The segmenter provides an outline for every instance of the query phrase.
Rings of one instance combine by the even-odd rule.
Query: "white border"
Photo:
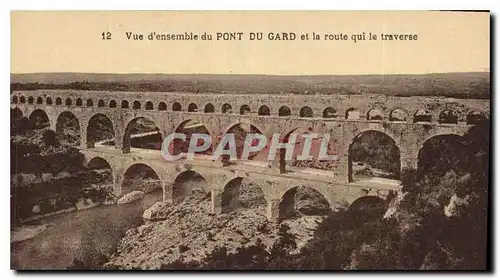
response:
[[[2,102],[6,108],[10,102],[7,98],[7,92],[10,86],[10,10],[152,10],[291,10],[434,10],[491,10],[493,14],[498,15],[500,1],[476,0],[459,0],[447,1],[425,0],[405,1],[369,0],[361,1],[357,0],[341,1],[310,0],[304,1],[282,1],[256,0],[243,2],[237,1],[202,1],[155,1],[148,0],[132,1],[128,0],[114,1],[90,0],[83,1],[27,0],[16,0],[14,1],[2,1],[1,20],[4,39],[2,44],[3,62],[2,88],[6,91],[3,95]],[[3,185],[2,192],[3,206],[1,226],[3,224],[2,239],[5,245],[10,238],[10,230],[7,226],[10,222],[10,193],[9,158],[5,151],[1,161],[2,179]],[[74,275],[61,274],[39,274],[35,276],[48,278],[57,277],[87,277],[95,279],[106,279],[110,277],[129,277],[134,278],[145,277],[167,277],[171,279],[183,277],[191,278],[206,277],[217,278],[222,277],[236,277],[234,274],[196,274],[192,275],[172,274],[102,274],[96,275],[90,274]],[[347,277],[351,278],[372,277],[380,278],[384,277],[422,277],[422,274],[416,274],[400,273],[388,275],[372,274],[308,274],[288,274],[257,275],[253,274],[240,274],[236,276],[240,278],[252,277],[280,279],[292,277]],[[9,279],[16,277],[28,277],[33,274],[16,274],[10,271],[10,246],[3,247],[0,264],[2,265],[1,275]],[[0,131],[7,134],[9,130],[9,111],[0,109]],[[465,274],[426,274],[425,278],[450,277],[476,277],[480,275]],[[3,147],[11,147],[5,134],[0,140]],[[499,123],[494,124],[495,137],[498,145]],[[499,202],[498,198],[500,191],[496,190],[492,201]],[[500,166],[496,165],[493,174],[500,174]],[[496,261],[493,265],[498,269],[498,257],[492,258]],[[495,210],[495,222],[498,222],[498,214]],[[495,160],[499,154],[498,149],[495,149]],[[495,73],[494,80],[498,82],[498,73]],[[495,38],[498,38],[498,27],[495,31]],[[494,185],[495,179],[489,188],[494,190]],[[492,111],[492,116],[497,113]]]

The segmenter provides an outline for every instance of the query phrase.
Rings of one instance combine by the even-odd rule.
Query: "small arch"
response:
[[[240,108],[240,115],[244,115],[250,113],[251,111],[250,107],[247,105],[242,105]]]
[[[300,117],[311,118],[313,117],[313,111],[310,107],[306,106],[304,107],[302,107],[300,111]]]
[[[454,124],[458,123],[458,115],[455,111],[451,110],[445,110],[441,112],[439,116],[439,123],[443,123]]]
[[[221,109],[221,112],[224,114],[231,114],[232,112],[232,106],[230,104],[226,103],[224,104],[223,105]]]
[[[304,186],[296,186],[286,191],[283,195],[279,204],[279,220],[289,219],[293,219],[301,216],[320,215],[322,216],[327,215],[332,211],[328,201],[321,192],[313,188]]]
[[[72,104],[72,100],[69,98],[67,98],[65,102],[66,107],[67,106],[71,106]]]
[[[323,114],[323,118],[336,118],[337,116],[336,111],[335,109],[331,107],[328,107],[324,109]]]
[[[76,102],[76,106],[82,106],[82,102],[83,103],[81,98],[77,98]]]
[[[158,110],[161,111],[165,111],[167,110],[167,106],[165,102],[160,102],[158,106]]]
[[[205,105],[204,109],[204,113],[213,113],[215,112],[215,108],[214,108],[213,104],[209,103]]]
[[[178,102],[174,102],[172,106],[172,111],[182,111],[182,105]]]
[[[142,163],[135,163],[127,168],[123,176],[123,179],[121,187],[121,193],[126,194],[132,191],[138,190],[145,193],[149,193],[154,191],[158,191],[157,199],[160,200],[162,191],[161,188],[161,181],[159,176],[157,172],[150,166],[146,164]]]
[[[479,111],[472,111],[468,113],[466,119],[467,125],[473,125],[481,123],[487,120],[487,118],[485,114],[483,112]]]
[[[345,120],[359,120],[360,118],[360,111],[355,108],[350,108],[346,110]]]
[[[41,97],[37,97],[37,99],[36,103],[39,104],[43,104],[43,98]]]
[[[141,103],[137,100],[136,99],[133,103],[133,109],[141,109]]]
[[[199,173],[191,170],[186,170],[177,175],[174,181],[172,193],[172,197],[174,202],[180,202],[185,199],[185,198],[197,193],[200,194],[206,194],[209,190],[208,184],[205,178]]]
[[[383,120],[383,114],[381,110],[376,108],[372,108],[374,109],[370,109],[367,113],[367,120],[376,120],[380,121]]]
[[[28,99],[28,104],[33,104],[34,103],[34,99],[31,95]]]
[[[289,116],[291,115],[291,111],[289,107],[285,106],[281,106],[279,109],[278,114],[278,116]]]
[[[414,123],[431,122],[432,120],[432,116],[430,112],[424,109],[419,109],[414,115]]]
[[[12,102],[13,104],[17,104],[18,103],[18,99],[17,95],[14,95],[12,98]]]
[[[111,100],[109,103],[109,108],[116,108],[117,106],[117,102],[115,100]]]
[[[198,106],[194,103],[190,103],[188,106],[188,112],[197,112],[198,110]]]
[[[23,96],[21,96],[20,99],[20,103],[26,103],[25,97]]]
[[[152,102],[151,101],[147,101],[145,105],[145,110],[153,110],[154,106]]]
[[[390,121],[406,121],[406,112],[403,110],[398,108],[391,111],[389,118]]]
[[[121,103],[121,108],[128,109],[129,107],[129,102],[126,100],[122,100]]]
[[[98,106],[99,108],[106,107],[105,101],[101,99],[98,101]]]
[[[89,107],[93,107],[93,100],[91,99],[87,99],[86,102],[86,106]]]
[[[59,97],[57,97],[56,100],[56,105],[62,105],[62,99]]]
[[[46,104],[51,105],[53,104],[52,98],[51,97],[47,97],[46,100]]]
[[[270,108],[268,106],[264,105],[263,105],[261,106],[260,106],[258,111],[258,115],[265,116],[270,116]]]

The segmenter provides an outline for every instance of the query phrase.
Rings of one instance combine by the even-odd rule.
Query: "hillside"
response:
[[[184,75],[170,74],[103,74],[81,73],[45,73],[11,74],[11,88],[15,90],[56,89],[110,90],[118,91],[191,92],[237,93],[298,94],[379,94],[406,96],[443,96],[459,98],[471,98],[490,99],[490,72],[472,72],[470,73],[448,73],[417,75],[333,75],[311,76],[279,76],[257,75],[222,75],[188,74]]]

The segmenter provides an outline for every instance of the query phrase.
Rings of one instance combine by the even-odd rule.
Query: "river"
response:
[[[11,268],[16,270],[35,269],[65,269],[73,264],[73,259],[85,260],[94,259],[102,254],[109,256],[115,249],[118,242],[128,229],[139,226],[142,222],[142,215],[144,211],[157,201],[161,201],[162,197],[161,189],[148,194],[141,200],[132,203],[119,205],[103,205],[89,209],[60,214],[40,219],[36,223],[48,225],[46,229],[32,238],[11,244]]]

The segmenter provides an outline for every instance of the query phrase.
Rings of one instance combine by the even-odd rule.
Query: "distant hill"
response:
[[[403,96],[442,96],[460,98],[471,98],[490,99],[490,72],[471,72],[469,73],[447,73],[416,75],[334,75],[300,76],[244,75],[175,74],[104,74],[82,73],[45,73],[11,74],[11,90],[57,89],[108,90],[123,91],[184,92],[241,93],[256,94],[260,93],[275,94],[381,94]]]

